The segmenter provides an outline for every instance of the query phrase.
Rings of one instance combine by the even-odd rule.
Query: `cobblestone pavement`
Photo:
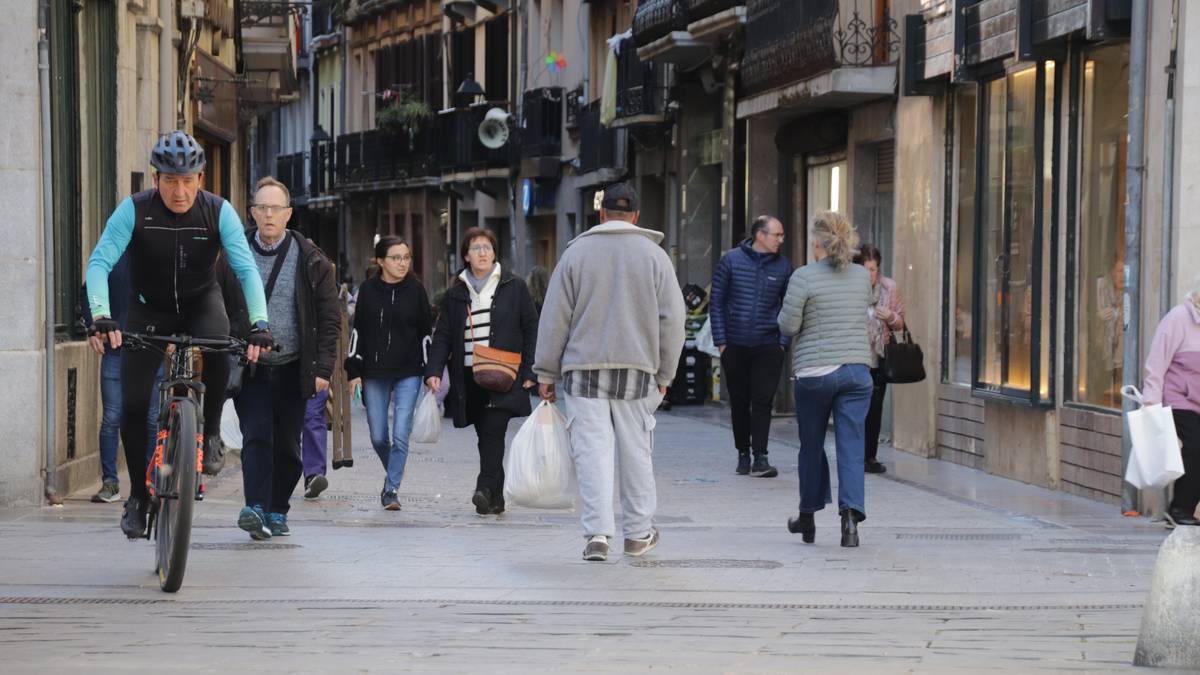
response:
[[[574,513],[513,508],[501,518],[475,516],[469,500],[477,464],[473,431],[448,428],[437,446],[414,446],[402,490],[402,512],[384,512],[377,501],[383,474],[357,410],[355,467],[330,473],[331,489],[317,502],[294,501],[291,537],[255,544],[233,525],[241,502],[241,476],[235,463],[209,484],[208,500],[199,505],[185,587],[173,596],[158,591],[150,542],[126,542],[118,531],[119,505],[90,505],[83,493],[60,508],[0,510],[0,655],[3,672],[153,670],[253,672],[407,671],[436,672],[676,671],[685,672],[1104,672],[1129,670],[1155,553],[1166,532],[1144,519],[1123,519],[1114,507],[1005,480],[965,468],[881,449],[889,474],[867,477],[867,515],[860,549],[840,548],[836,508],[819,513],[816,545],[806,545],[784,528],[796,505],[795,422],[778,419],[772,457],[782,474],[773,480],[737,476],[725,414],[720,408],[680,408],[659,415],[655,454],[663,543],[644,560],[613,555],[606,564],[581,561],[583,541]]]

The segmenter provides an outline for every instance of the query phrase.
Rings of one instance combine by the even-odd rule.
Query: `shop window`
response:
[[[1052,201],[1056,87],[1054,63],[1045,62],[984,83],[980,90],[975,218],[975,279],[972,335],[974,386],[979,391],[1040,404],[1052,400],[1051,379],[1051,280],[1047,270],[1052,258],[1048,228],[1053,218]]]
[[[1081,71],[1079,138],[1079,202],[1076,257],[1074,310],[1072,396],[1078,402],[1119,409],[1123,367],[1124,219],[1125,172],[1127,144],[1127,99],[1112,93],[1129,90],[1129,45],[1122,44],[1091,49],[1084,53]]]
[[[975,86],[969,85],[958,92],[955,104],[955,132],[958,138],[958,154],[956,175],[957,201],[956,216],[957,222],[952,281],[953,315],[944,319],[951,322],[953,334],[949,367],[946,376],[948,381],[961,384],[971,384],[972,326],[972,298],[974,278],[974,264],[976,187],[978,95]]]

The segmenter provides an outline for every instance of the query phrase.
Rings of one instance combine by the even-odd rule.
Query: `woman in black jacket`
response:
[[[375,258],[381,273],[364,281],[358,293],[348,357],[345,364],[351,390],[361,387],[372,444],[387,472],[380,501],[386,510],[400,510],[397,494],[406,465],[413,414],[420,389],[423,360],[422,341],[430,333],[431,315],[427,294],[421,283],[411,274],[412,254],[409,245],[397,236],[383,236],[375,246]],[[391,433],[389,437],[389,406],[391,410]]]
[[[506,430],[510,419],[515,416],[527,416],[532,412],[528,390],[537,382],[532,370],[538,322],[534,301],[524,281],[501,268],[497,258],[497,242],[494,234],[481,228],[470,228],[463,236],[459,252],[467,265],[445,294],[425,369],[426,384],[434,391],[438,390],[444,366],[449,369],[450,391],[446,400],[457,428],[474,425],[478,439],[480,469],[472,501],[478,514],[501,514],[505,509],[503,495],[504,475],[502,463]],[[486,390],[475,384],[473,369],[473,351],[476,344],[521,354],[521,362],[516,382],[509,391],[501,393]]]

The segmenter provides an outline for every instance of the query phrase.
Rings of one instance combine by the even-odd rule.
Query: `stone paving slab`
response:
[[[199,505],[185,587],[176,595],[158,592],[151,542],[125,542],[116,527],[120,507],[70,499],[63,508],[0,510],[0,647],[5,672],[153,670],[170,654],[174,671],[460,672],[485,668],[493,672],[964,672],[1122,672],[1129,669],[1155,555],[1166,531],[1143,519],[1124,519],[1110,506],[883,449],[890,473],[867,478],[867,510],[860,549],[841,549],[835,508],[818,513],[817,544],[807,546],[784,529],[796,506],[794,422],[777,421],[772,456],[782,475],[772,480],[735,476],[730,434],[720,409],[681,408],[659,415],[655,456],[663,543],[643,560],[614,554],[607,563],[584,563],[577,513],[513,508],[501,517],[478,517],[468,502],[478,464],[472,431],[447,429],[437,446],[413,446],[402,490],[402,512],[384,512],[377,501],[383,470],[366,443],[365,422],[356,410],[356,466],[330,473],[331,488],[318,502],[294,501],[291,537],[255,544],[232,525],[241,503],[241,475],[235,464],[209,483],[208,499]]]

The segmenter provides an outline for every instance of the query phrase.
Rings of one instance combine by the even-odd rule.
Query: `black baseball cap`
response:
[[[601,208],[605,210],[633,213],[639,211],[639,201],[637,191],[627,183],[617,183],[606,188],[603,192]]]

